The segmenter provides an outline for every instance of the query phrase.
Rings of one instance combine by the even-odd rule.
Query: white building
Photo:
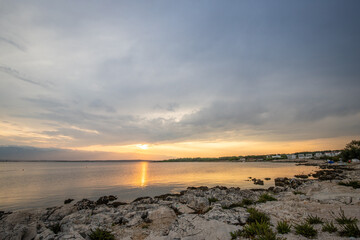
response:
[[[296,159],[297,158],[295,154],[289,154],[288,156],[287,154],[287,159]]]
[[[298,154],[298,158],[301,159],[305,159],[305,154]]]
[[[279,155],[272,155],[273,160],[274,159],[277,158],[281,158],[281,156]]]
[[[310,159],[314,156],[310,153],[308,154],[306,154],[305,157],[306,159]]]
[[[316,152],[318,153],[315,153],[315,157],[317,158],[321,158],[324,154],[320,152]]]
[[[334,157],[335,156],[333,152],[325,152],[325,156],[330,157]]]

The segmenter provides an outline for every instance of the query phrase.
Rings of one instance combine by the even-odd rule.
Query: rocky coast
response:
[[[309,238],[326,239],[353,239],[360,238],[357,219],[360,219],[360,187],[360,165],[352,164],[344,166],[317,163],[321,169],[311,176],[302,175],[292,178],[282,178],[274,179],[275,186],[268,189],[250,189],[230,188],[219,186],[211,188],[205,187],[189,187],[177,194],[166,194],[152,198],[144,197],[136,199],[130,203],[117,202],[116,196],[105,196],[95,201],[84,199],[75,203],[69,199],[64,205],[52,208],[9,212],[0,211],[0,240],[18,240],[85,239],[112,239],[181,240],[202,239],[206,240],[219,239],[305,239]],[[253,223],[254,213],[264,214],[268,219],[266,224],[267,231],[248,232]],[[317,232],[313,235],[302,234],[299,226],[306,223]],[[290,228],[288,233],[281,233],[277,227],[279,222],[286,222]],[[324,225],[331,223],[337,231],[323,231]],[[337,220],[342,217],[352,221],[351,225],[342,224]],[[309,223],[316,218],[324,224]],[[348,235],[346,231],[348,226],[352,227]]]

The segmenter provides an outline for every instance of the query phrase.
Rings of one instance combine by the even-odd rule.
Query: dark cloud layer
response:
[[[0,37],[0,54],[5,57],[0,59],[0,113],[2,119],[26,124],[38,129],[37,133],[51,137],[65,136],[71,139],[58,144],[65,147],[73,146],[131,144],[145,142],[154,143],[201,140],[206,139],[268,140],[285,141],[360,135],[360,19],[359,15],[360,5],[358,1],[279,1],[109,1],[57,1],[1,1],[0,6],[0,29],[4,36],[18,36],[11,39]],[[20,72],[33,77],[36,81],[24,77]],[[51,88],[42,88],[49,83],[54,83]],[[17,83],[12,82],[12,77],[22,81]],[[34,85],[29,90],[27,83]],[[19,43],[12,39],[23,39]]]

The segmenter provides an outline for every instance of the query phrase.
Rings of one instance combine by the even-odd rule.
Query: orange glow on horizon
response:
[[[183,142],[146,145],[139,144],[116,146],[110,146],[96,145],[78,148],[73,148],[74,150],[95,151],[99,151],[135,155],[135,159],[158,160],[171,158],[192,157],[215,157],[228,156],[272,154],[279,153],[292,153],[304,151],[338,150],[344,148],[346,144],[357,137],[345,137],[341,138],[317,139],[314,140],[300,141],[267,142],[257,141],[238,141],[202,142]]]

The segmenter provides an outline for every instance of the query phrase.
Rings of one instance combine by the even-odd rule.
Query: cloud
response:
[[[24,77],[16,70],[9,67],[1,66],[0,67],[0,71],[10,75],[11,76],[15,78],[31,84],[32,84],[46,88],[48,87],[48,86],[40,82],[35,81],[28,78]]]
[[[0,84],[0,114],[2,119],[30,127],[40,134],[51,137],[66,136],[67,140],[52,143],[57,147],[152,143],[170,143],[175,142],[226,139],[233,141],[247,140],[290,141],[345,136],[350,134],[359,135],[360,90],[360,46],[360,22],[357,11],[359,3],[351,1],[341,4],[336,1],[298,2],[245,2],[185,1],[173,3],[158,1],[150,4],[145,1],[132,2],[86,3],[9,1],[1,6],[0,22],[7,23],[0,26],[1,32],[12,32],[26,43],[26,51],[18,51],[25,47],[6,36],[1,38],[0,52],[5,56],[0,69],[4,76]],[[34,86],[31,90],[24,86],[10,85],[12,77]],[[21,144],[19,138],[12,138],[8,143]],[[32,77],[26,77],[20,71]]]

